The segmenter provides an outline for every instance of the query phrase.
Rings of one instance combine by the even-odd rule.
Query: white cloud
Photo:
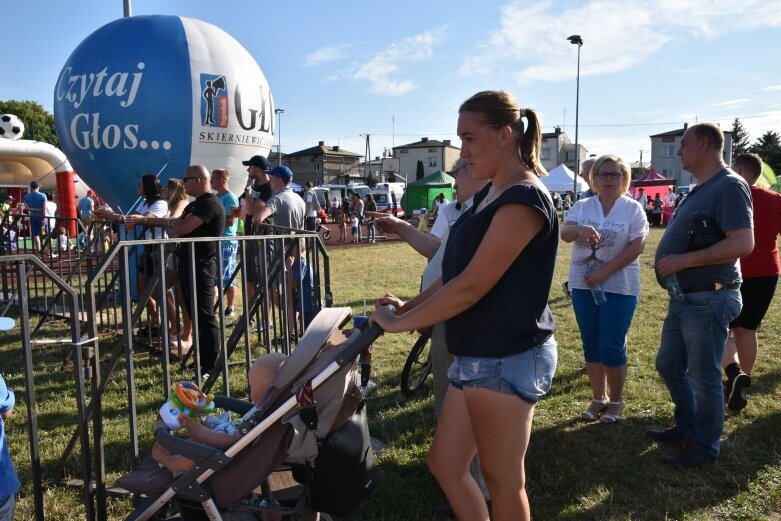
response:
[[[364,82],[368,83],[373,93],[390,96],[398,96],[408,93],[417,86],[412,80],[403,78],[402,66],[407,63],[429,60],[434,56],[434,48],[444,40],[446,27],[439,27],[392,43],[361,63],[356,63],[346,71],[338,73],[336,77],[346,77],[354,81]]]
[[[759,138],[763,134],[769,130],[777,131],[781,126],[781,110],[777,110],[768,112],[762,115],[742,118],[739,118],[745,129],[749,134],[752,142]],[[722,121],[722,128],[731,128],[733,120]]]
[[[333,46],[327,46],[316,50],[307,56],[304,65],[307,66],[316,65],[340,59],[345,57],[344,49],[345,45],[335,45]]]
[[[764,0],[661,0],[657,2],[627,2],[623,0],[590,0],[559,11],[561,4],[550,1],[512,0],[501,8],[499,26],[488,31],[487,42],[481,45],[476,53],[466,57],[460,69],[462,75],[488,75],[497,67],[516,67],[515,78],[520,84],[538,81],[554,81],[575,78],[576,48],[565,41],[570,34],[581,34],[584,41],[580,75],[611,73],[641,64],[683,33],[706,39],[737,31],[757,27],[781,26],[781,2],[768,2]]]
[[[750,100],[747,98],[741,98],[739,99],[728,100],[712,104],[712,106],[717,107],[735,107],[743,104]]]
[[[781,84],[777,85],[768,86],[760,89],[758,90],[762,91],[766,91],[764,92],[771,91],[781,91]]]

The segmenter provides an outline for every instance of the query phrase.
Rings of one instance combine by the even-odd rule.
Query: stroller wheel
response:
[[[331,236],[331,231],[327,228],[326,228],[322,235],[323,235],[323,239],[326,241],[330,240]]]
[[[431,354],[430,333],[426,333],[421,335],[413,346],[402,371],[401,380],[401,388],[402,392],[405,396],[409,396],[419,389],[426,380],[431,371],[432,364],[431,359]]]

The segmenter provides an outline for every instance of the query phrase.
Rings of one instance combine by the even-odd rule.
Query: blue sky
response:
[[[382,155],[382,149],[419,140],[421,136],[458,141],[455,131],[458,105],[477,90],[502,89],[514,93],[521,106],[539,109],[546,133],[561,125],[574,141],[577,48],[565,39],[579,33],[584,40],[581,56],[579,139],[593,154],[617,153],[631,162],[650,155],[649,135],[681,127],[685,121],[717,121],[727,128],[739,116],[754,139],[767,130],[781,131],[781,70],[775,61],[781,32],[781,1],[681,0],[644,1],[588,0],[582,2],[511,0],[394,1],[268,2],[234,0],[229,2],[132,0],[133,14],[172,14],[200,19],[219,26],[238,40],[254,56],[269,81],[277,106],[285,109],[281,123],[282,151],[291,152],[315,145],[319,139],[363,155],[365,133],[371,134],[371,156]],[[62,66],[76,46],[94,30],[122,15],[122,0],[81,0],[74,2],[30,0],[3,3],[4,46],[0,58],[0,99],[33,99],[52,111],[54,86]]]

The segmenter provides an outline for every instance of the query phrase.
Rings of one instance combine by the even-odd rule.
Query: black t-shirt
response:
[[[253,200],[260,199],[266,204],[273,194],[270,181],[264,184],[254,183],[252,189],[255,194],[253,196]],[[245,235],[252,235],[252,222],[253,216],[248,215],[245,219]],[[267,223],[272,224],[272,217],[269,217],[266,221]]]
[[[475,195],[473,206],[463,213],[450,230],[442,264],[444,284],[462,273],[474,257],[499,207],[505,204],[520,204],[532,207],[543,216],[544,226],[518,256],[492,289],[470,308],[446,321],[446,339],[448,350],[457,356],[500,357],[521,353],[544,342],[557,328],[547,303],[553,278],[559,239],[559,223],[555,209],[549,196],[534,185],[520,184],[509,188],[479,212],[474,212],[490,190],[490,184]]]
[[[224,207],[216,195],[210,192],[200,196],[186,206],[182,214],[182,218],[192,215],[201,218],[204,222],[184,237],[188,238],[201,237],[222,237],[225,223],[225,214]],[[218,252],[217,245],[217,240],[212,242],[200,242],[195,244],[195,248],[196,260],[203,259],[207,259],[216,256]],[[189,251],[189,247],[183,247],[178,251],[183,252]]]

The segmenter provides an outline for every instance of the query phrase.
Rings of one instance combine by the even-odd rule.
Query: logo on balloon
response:
[[[237,178],[244,169],[239,162],[255,154],[267,155],[273,141],[273,101],[265,77],[252,56],[234,39],[216,26],[193,19],[159,15],[124,18],[107,24],[90,35],[72,54],[60,73],[54,93],[55,123],[62,147],[77,172],[104,198],[127,209],[136,199],[136,183],[145,172],[160,174],[161,181],[181,176],[186,166],[203,163],[208,169],[223,168],[235,171],[237,190],[241,189],[245,180]]]
[[[201,114],[204,127],[208,126],[224,128],[228,127],[228,100],[225,77],[221,75],[203,74],[200,75],[200,81],[203,88],[201,104]],[[215,108],[217,116],[215,120]]]

